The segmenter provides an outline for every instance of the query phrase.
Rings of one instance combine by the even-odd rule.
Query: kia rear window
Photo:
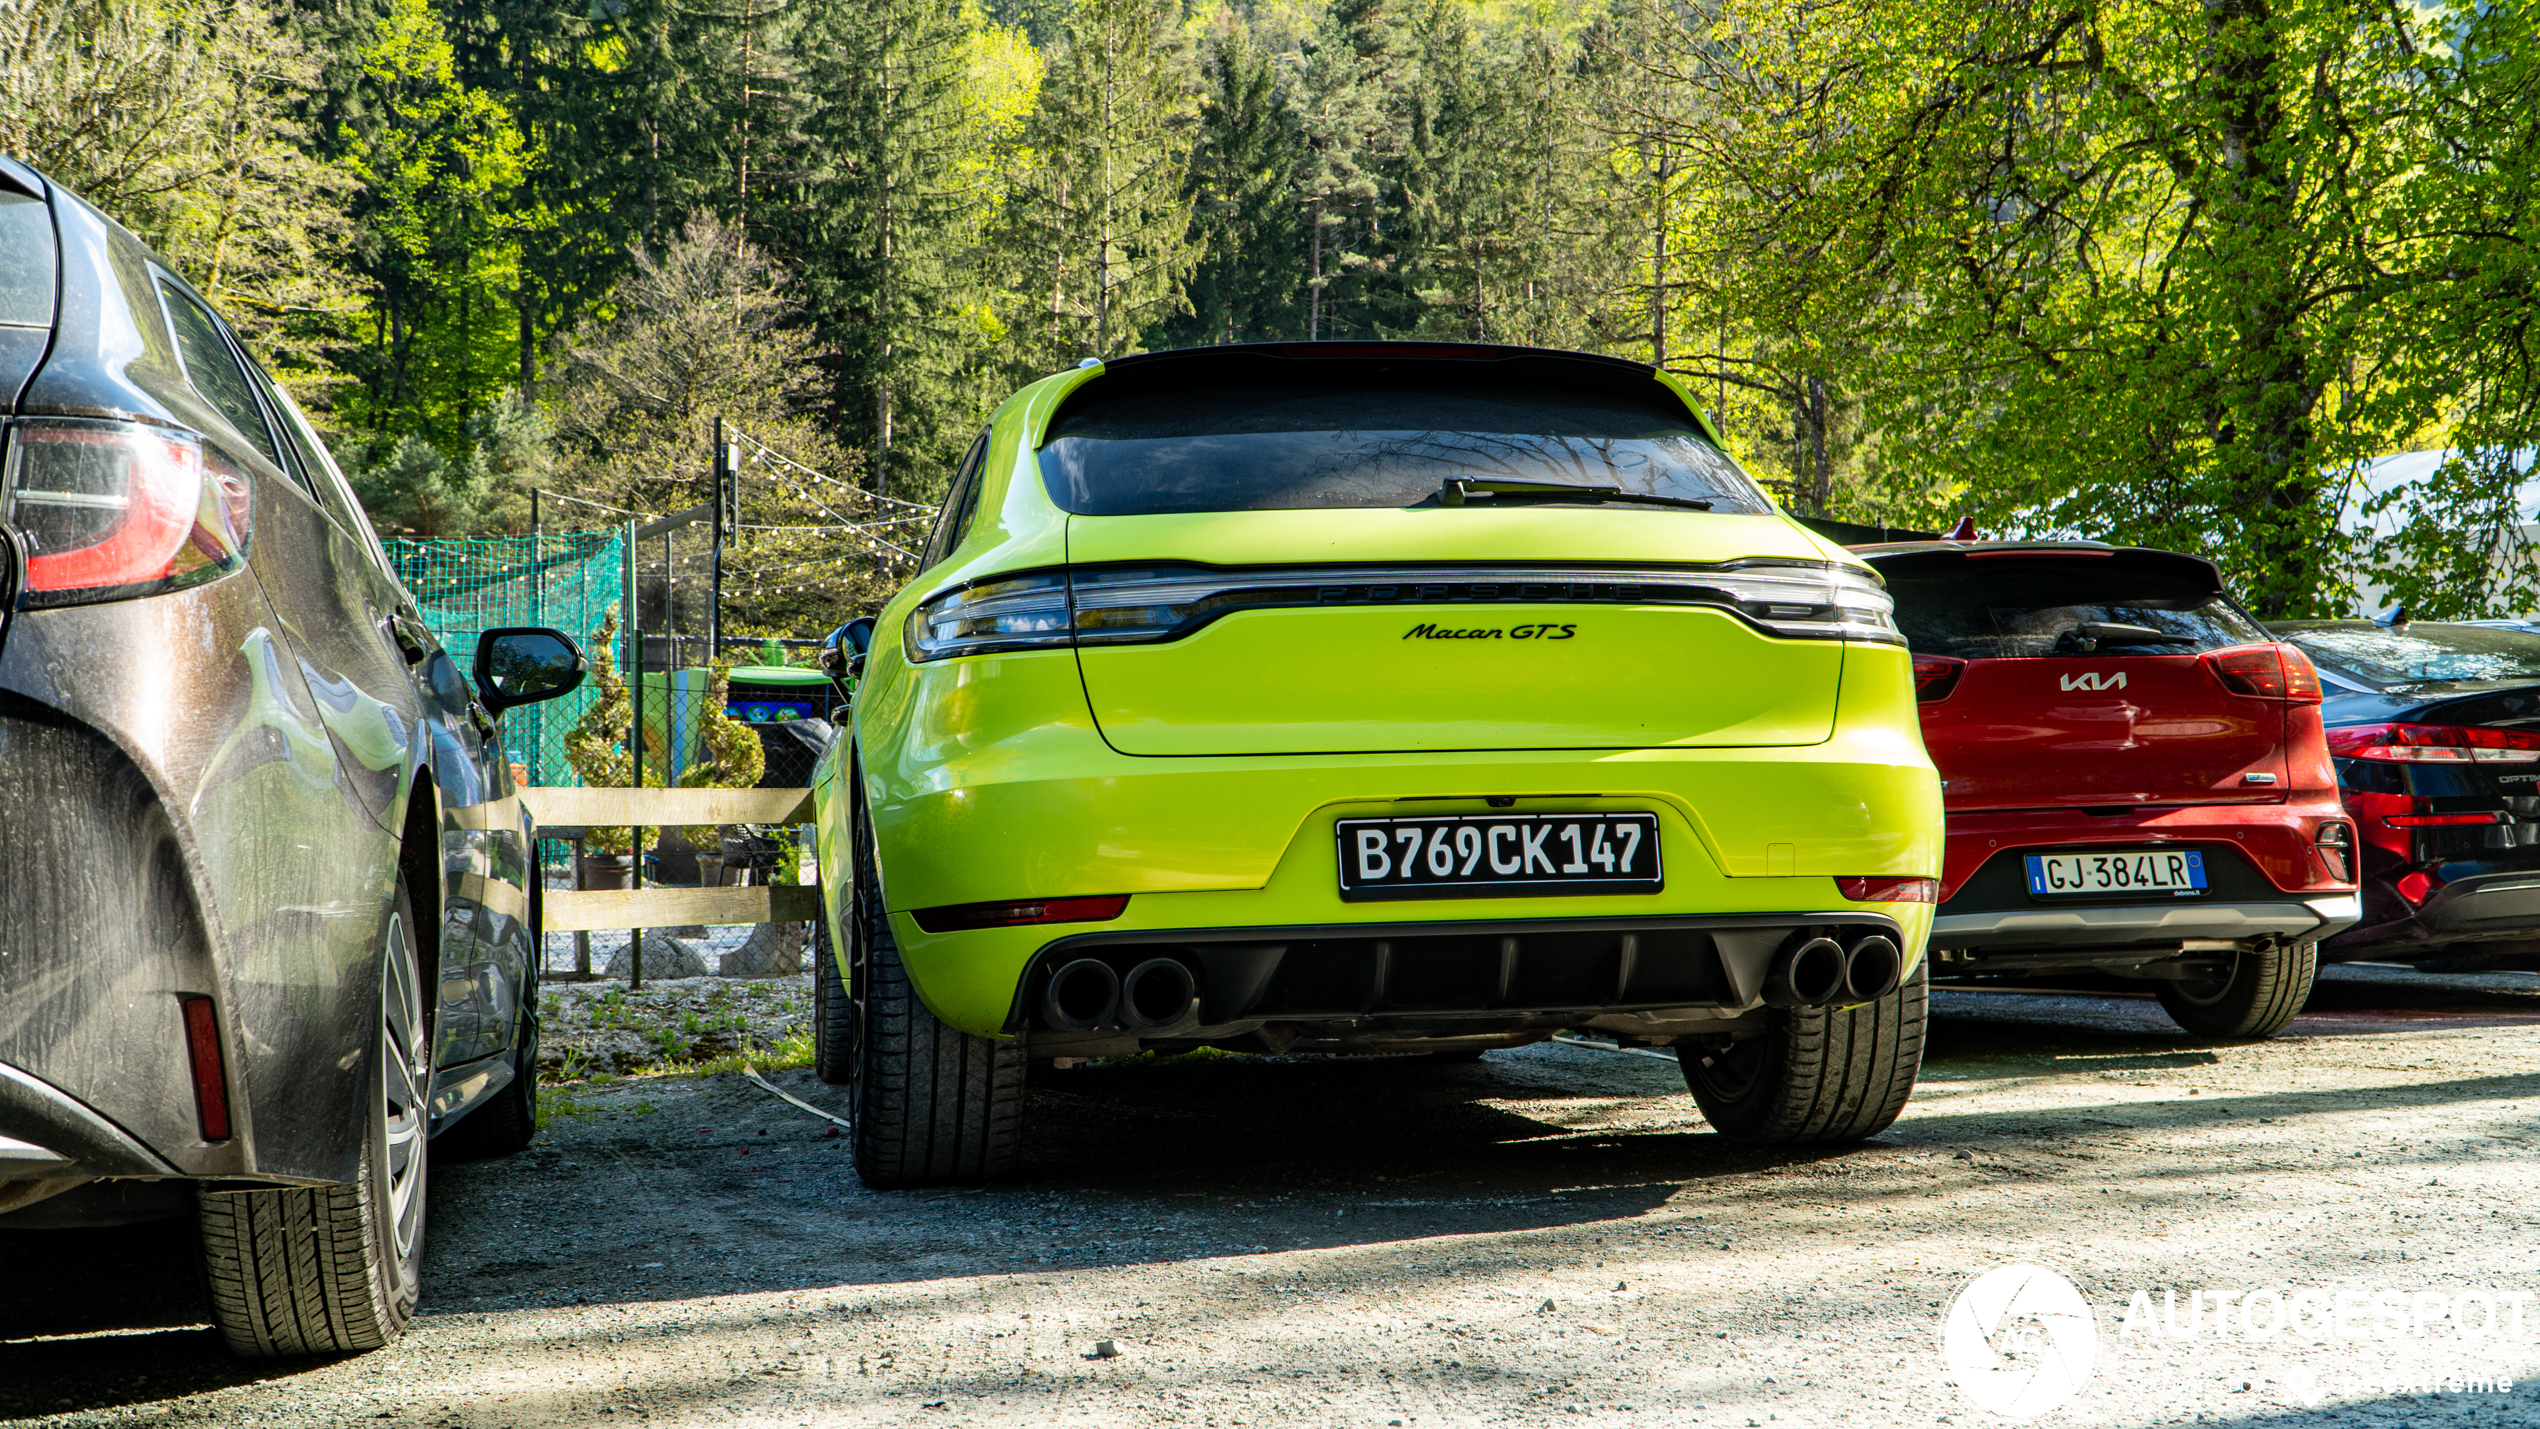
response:
[[[2066,560],[1965,558],[1954,553],[1872,561],[1887,580],[1899,625],[1914,652],[1966,659],[2185,654],[2271,641],[2274,637],[2217,591],[2209,566],[2184,558],[2137,560],[2128,553]]]
[[[1515,385],[1474,373],[1453,379],[1356,376],[1129,390],[1106,400],[1093,389],[1059,413],[1039,457],[1051,500],[1072,514],[1109,516],[1262,510],[1403,508],[1445,504],[1525,506],[1598,502],[1552,489],[1441,497],[1449,481],[1600,488],[1665,500],[1638,504],[1608,498],[1615,510],[1758,513],[1772,509],[1764,496],[1654,380],[1647,400],[1620,391]]]
[[[2418,624],[2402,628],[2375,627],[2295,630],[2286,637],[2325,667],[2382,689],[2425,683],[2540,680],[2540,636],[2509,630],[2477,627]]]

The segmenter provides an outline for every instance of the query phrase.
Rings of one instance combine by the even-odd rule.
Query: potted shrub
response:
[[[588,648],[591,665],[589,684],[597,696],[565,737],[566,760],[587,787],[632,788],[635,764],[625,742],[633,709],[630,687],[616,666],[614,649],[617,622],[611,614]],[[592,827],[586,836],[578,886],[585,888],[632,888],[635,862],[631,827]]]

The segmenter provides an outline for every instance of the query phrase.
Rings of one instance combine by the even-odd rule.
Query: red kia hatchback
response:
[[[2357,921],[2353,828],[2343,809],[2321,722],[2319,678],[2306,656],[2272,636],[2228,598],[2213,564],[2188,554],[2086,543],[1925,541],[1854,548],[1885,576],[1914,656],[1924,737],[1944,781],[1948,845],[1930,964],[1935,981],[2087,971],[2145,980],[2180,1026],[2213,1038],[2259,1038],[2277,1032],[2303,1005],[2315,977],[2318,941]]]

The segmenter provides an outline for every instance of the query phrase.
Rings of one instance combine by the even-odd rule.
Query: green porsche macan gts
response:
[[[912,582],[873,620],[841,629],[836,656],[858,679],[852,728],[815,774],[827,920],[817,961],[819,1075],[850,1086],[857,1170],[875,1186],[980,1182],[1016,1170],[1026,1063],[1161,1049],[1476,1054],[1582,1028],[1629,1046],[1674,1046],[1702,1114],[1727,1137],[1767,1145],[1860,1139],[1892,1123],[1913,1086],[1925,1024],[1924,946],[1941,855],[1941,791],[1919,734],[1910,662],[1875,574],[1784,516],[1741,470],[1675,379],[1626,360],[1499,346],[1321,343],[1162,352],[1082,365],[1008,399],[962,461]]]

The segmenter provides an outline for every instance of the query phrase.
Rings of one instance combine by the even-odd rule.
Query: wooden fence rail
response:
[[[810,790],[803,788],[743,789],[535,787],[519,791],[535,823],[535,836],[573,842],[578,858],[583,840],[592,828],[747,824],[788,825],[807,823],[815,816]],[[693,887],[587,890],[543,890],[539,934],[557,932],[810,921],[820,916],[821,900],[817,886]]]

